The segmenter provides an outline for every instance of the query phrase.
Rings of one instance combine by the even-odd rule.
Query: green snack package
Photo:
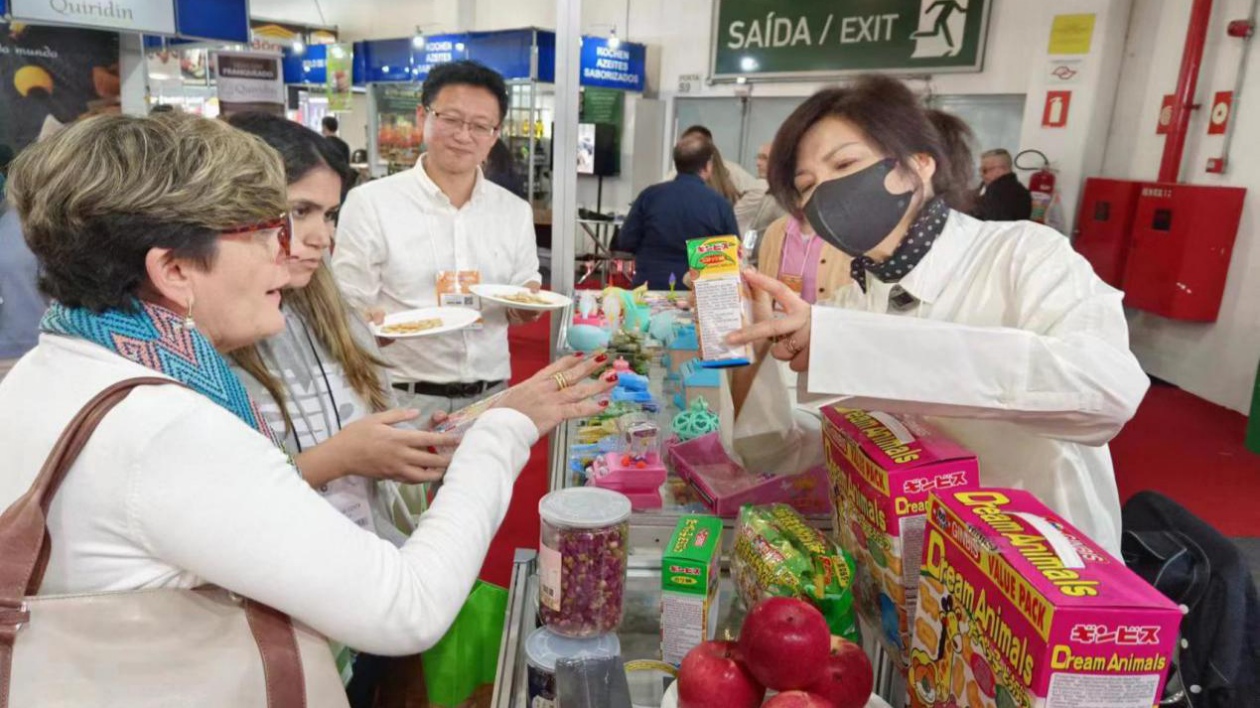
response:
[[[810,526],[800,514],[787,505],[755,507],[747,504],[741,510],[738,518],[732,573],[742,600],[749,607],[770,596],[795,597],[809,601],[823,613],[832,634],[856,642],[860,642],[860,630],[856,620],[852,590],[855,568],[852,557],[841,551],[819,531]]]
[[[770,509],[770,516],[789,541],[808,556],[812,564],[810,583],[806,589],[811,599],[827,619],[832,634],[860,643],[860,630],[856,619],[852,589],[855,577],[855,565],[851,556],[840,549],[819,530],[809,525],[803,516],[793,508],[784,504],[775,504]]]

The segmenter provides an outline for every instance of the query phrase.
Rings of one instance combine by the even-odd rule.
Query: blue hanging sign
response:
[[[467,57],[497,71],[507,80],[532,78],[531,61],[536,30],[529,29],[489,32],[475,32],[468,35],[468,46]],[[551,53],[554,67],[554,48]],[[538,36],[546,33],[537,31]]]
[[[582,40],[580,67],[580,85],[587,86],[609,88],[637,92],[644,91],[645,81],[646,47],[641,44],[619,42],[616,47],[610,46],[608,38],[584,36]]]
[[[309,45],[301,55],[296,55],[290,48],[284,47],[282,64],[285,84],[322,85],[326,83],[326,62],[328,49],[327,45]]]
[[[179,37],[196,39],[246,43],[251,42],[248,0],[176,0],[176,26]]]
[[[356,69],[355,81],[366,83],[401,82],[420,82],[424,80],[433,66],[468,57],[468,35],[464,34],[428,35],[422,48],[415,48],[412,38],[366,41],[356,45],[355,65]]]

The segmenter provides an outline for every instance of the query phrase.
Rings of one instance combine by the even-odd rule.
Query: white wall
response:
[[[1235,410],[1246,411],[1251,400],[1260,346],[1260,228],[1253,191],[1246,200],[1218,321],[1210,324],[1181,323],[1144,313],[1130,313],[1131,345],[1147,371],[1202,397]],[[1191,4],[1191,0],[1139,0],[1135,5],[1121,81],[1120,99],[1111,127],[1103,172],[1106,176],[1155,181],[1163,150],[1165,138],[1155,133],[1162,95],[1174,93]],[[1206,135],[1207,109],[1196,110],[1191,120],[1182,169],[1182,180],[1194,184],[1243,186],[1253,190],[1260,185],[1260,143],[1253,134],[1260,97],[1260,51],[1253,51],[1248,61],[1246,81],[1234,104],[1234,120],[1239,122],[1225,176],[1205,174],[1206,159],[1219,155],[1223,137]],[[1208,107],[1214,93],[1233,89],[1243,41],[1225,36],[1226,22],[1246,16],[1251,4],[1248,0],[1216,0],[1195,102]]]

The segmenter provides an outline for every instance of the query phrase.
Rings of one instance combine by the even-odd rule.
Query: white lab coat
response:
[[[813,307],[809,375],[801,378],[802,400],[846,396],[846,406],[922,415],[978,455],[983,485],[1027,489],[1118,558],[1120,539],[1120,505],[1108,443],[1131,418],[1150,384],[1129,348],[1127,325],[1121,305],[1122,293],[1103,283],[1060,233],[1032,222],[983,222],[953,211],[940,237],[922,261],[898,285],[919,301],[899,310],[889,302],[895,287],[868,275],[866,293],[855,283],[836,295],[835,303]]]

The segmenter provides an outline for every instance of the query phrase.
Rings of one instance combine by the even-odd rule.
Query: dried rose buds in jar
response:
[[[631,501],[620,493],[597,488],[573,488],[550,493],[539,502],[542,525],[539,559],[540,583],[540,614],[543,624],[556,634],[569,637],[589,637],[616,631],[622,618],[628,551],[628,538]]]

